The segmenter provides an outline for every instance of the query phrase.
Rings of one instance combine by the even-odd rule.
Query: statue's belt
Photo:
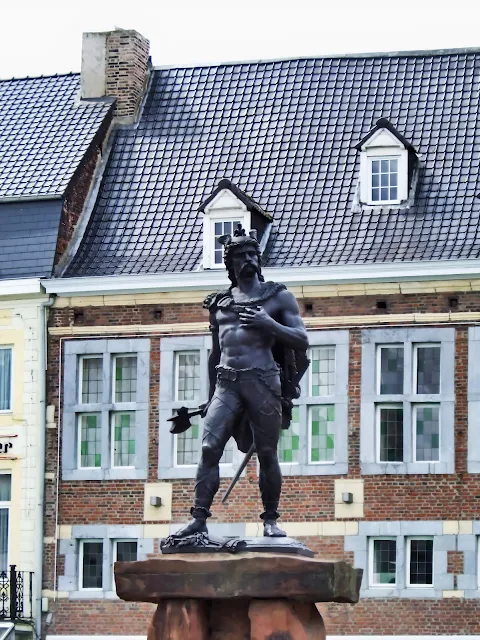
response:
[[[264,368],[256,367],[244,369],[235,369],[221,365],[216,365],[217,377],[218,380],[224,380],[235,381],[256,379],[274,376],[279,374],[280,372],[278,365],[273,364]]]

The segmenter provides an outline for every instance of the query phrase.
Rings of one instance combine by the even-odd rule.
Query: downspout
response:
[[[37,637],[41,639],[42,603],[43,561],[44,510],[45,478],[46,429],[46,379],[47,357],[47,320],[48,316],[47,309],[53,306],[56,296],[55,293],[40,304],[40,321],[39,336],[40,356],[39,379],[40,396],[39,407],[40,412],[38,452],[38,483],[37,526],[35,581],[36,585],[35,593],[36,613],[35,627]]]

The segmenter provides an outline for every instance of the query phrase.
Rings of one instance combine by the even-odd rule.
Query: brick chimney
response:
[[[97,33],[84,33],[82,47],[81,90],[81,98],[86,99],[91,98],[112,97],[116,98],[115,117],[124,122],[130,122],[134,120],[137,114],[145,88],[149,71],[149,41],[135,30],[127,30],[117,29],[111,32]]]

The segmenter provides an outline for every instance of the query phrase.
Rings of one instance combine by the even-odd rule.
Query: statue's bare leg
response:
[[[227,443],[233,433],[234,423],[242,408],[241,400],[234,392],[225,385],[217,387],[207,412],[204,423],[201,458],[198,466],[195,483],[195,496],[194,505],[191,509],[192,521],[176,533],[175,537],[185,537],[198,533],[208,533],[206,522],[207,518],[211,516],[210,508],[220,484],[219,471],[219,463]]]

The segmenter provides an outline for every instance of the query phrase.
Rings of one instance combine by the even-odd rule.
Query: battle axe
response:
[[[203,409],[196,410],[189,413],[188,408],[186,407],[182,407],[177,411],[177,415],[167,420],[173,423],[172,427],[170,429],[171,434],[178,434],[182,433],[186,431],[192,426],[190,419],[195,416],[203,414]]]

